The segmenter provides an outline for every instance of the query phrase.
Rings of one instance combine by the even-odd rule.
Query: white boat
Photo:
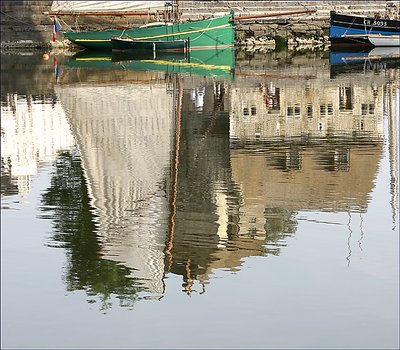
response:
[[[373,46],[380,46],[399,47],[400,45],[400,35],[388,35],[374,34],[370,34],[366,36],[370,42]]]

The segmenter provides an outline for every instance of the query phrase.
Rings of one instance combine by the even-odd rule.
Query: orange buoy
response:
[[[44,53],[42,57],[44,61],[45,59],[47,61],[49,58],[49,56],[46,52],[45,55]]]

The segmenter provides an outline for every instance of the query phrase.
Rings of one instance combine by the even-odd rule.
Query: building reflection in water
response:
[[[129,75],[122,80],[108,76],[109,80],[93,80],[89,83],[75,82],[61,84],[57,90],[62,105],[73,130],[81,156],[97,230],[98,239],[101,245],[101,254],[103,258],[122,264],[130,269],[130,275],[140,283],[141,288],[155,295],[162,295],[164,291],[163,278],[164,274],[163,251],[166,233],[168,229],[168,211],[167,190],[170,167],[171,144],[173,140],[175,103],[171,89],[171,84],[156,73]]]
[[[279,255],[288,238],[296,232],[297,222],[296,216],[299,211],[366,212],[380,161],[384,150],[384,117],[387,113],[387,78],[382,74],[354,77],[338,76],[332,81],[327,70],[319,69],[313,79],[245,78],[238,76],[234,82],[220,78],[186,75],[180,76],[159,72],[65,69],[56,90],[62,112],[69,124],[78,152],[65,152],[58,157],[51,186],[43,196],[43,211],[52,210],[55,229],[52,245],[66,247],[69,261],[65,278],[69,290],[86,289],[91,296],[100,295],[105,303],[112,294],[119,296],[122,305],[128,305],[140,298],[159,297],[165,293],[164,279],[170,272],[183,277],[183,291],[204,293],[216,269],[238,272],[247,256]],[[2,160],[5,167],[17,161],[2,150]],[[397,186],[398,160],[392,166],[393,188]],[[10,99],[3,105],[11,111],[13,104]],[[72,137],[60,146],[72,145]],[[2,124],[2,133],[12,130]]]
[[[320,78],[297,80],[278,79],[270,80],[240,79],[233,83],[209,84],[199,81],[195,93],[202,92],[200,109],[198,99],[193,98],[193,89],[188,92],[183,104],[185,117],[182,121],[176,221],[166,270],[183,276],[183,288],[188,293],[195,291],[203,292],[215,269],[239,270],[245,258],[249,256],[276,254],[286,245],[287,238],[295,233],[297,224],[296,216],[299,211],[323,211],[365,214],[384,149],[384,98],[387,93],[386,79],[381,76],[360,77],[354,80],[343,77],[325,80],[329,72],[322,72]],[[195,289],[196,279],[200,285]]]
[[[1,120],[1,191],[2,195],[20,194],[25,195],[31,192],[31,178],[38,174],[38,168],[45,164],[49,164],[55,160],[59,152],[71,149],[75,144],[63,111],[55,96],[35,95],[30,94],[22,95],[15,93],[2,93]]]
[[[342,211],[351,208],[365,211],[368,203],[368,196],[373,187],[373,182],[383,150],[383,109],[384,84],[348,82],[337,79],[332,81],[315,80],[295,82],[282,81],[266,86],[249,86],[244,89],[236,88],[232,90],[230,134],[232,142],[232,169],[234,179],[243,186],[246,198],[264,198],[267,207],[285,207],[294,210],[327,210]],[[259,184],[264,184],[255,188]]]

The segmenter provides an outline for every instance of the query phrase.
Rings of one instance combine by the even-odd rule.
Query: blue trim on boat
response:
[[[349,58],[354,58],[350,61],[354,63],[364,62],[365,58],[368,57],[369,51],[360,52],[358,51],[353,52],[345,51],[346,52],[340,51],[330,51],[329,58],[330,65],[342,65],[347,63]]]
[[[335,11],[331,11],[330,16],[330,23],[329,38],[333,46],[372,46],[369,40],[360,36],[370,34],[393,35],[400,35],[400,20],[392,20],[384,18],[376,18],[355,16],[336,13]],[[359,36],[352,38],[348,36]]]

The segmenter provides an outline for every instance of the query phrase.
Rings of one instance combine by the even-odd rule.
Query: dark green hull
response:
[[[132,54],[131,56],[128,52],[102,52],[87,51],[71,58],[65,65],[67,67],[76,68],[99,69],[123,69],[141,71],[160,71],[168,73],[180,73],[207,76],[219,76],[232,77],[234,72],[235,60],[235,50],[232,48],[217,50],[196,50],[188,54],[176,53],[160,53],[157,59],[152,59],[152,53],[144,53],[141,55]]]
[[[179,24],[150,27],[137,28],[126,30],[113,30],[80,32],[64,32],[65,37],[76,44],[91,50],[104,51],[112,51],[111,38],[116,37],[130,38],[135,40],[162,41],[188,40],[188,50],[205,49],[220,49],[234,46],[234,37],[233,14],[230,15],[198,21],[188,22]]]

